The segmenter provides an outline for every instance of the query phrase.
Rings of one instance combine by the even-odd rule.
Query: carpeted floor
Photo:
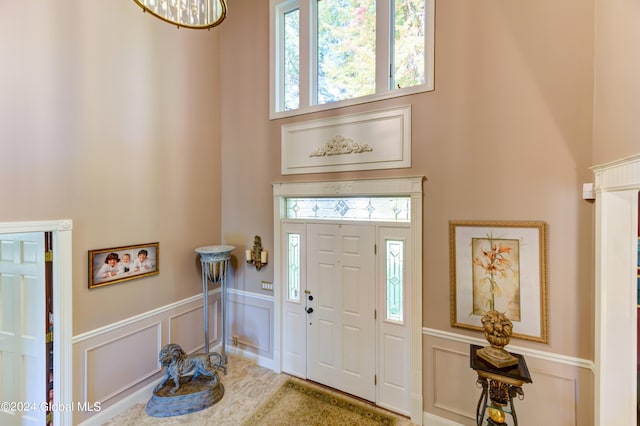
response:
[[[397,425],[397,418],[368,404],[347,397],[335,395],[325,389],[298,380],[290,379],[265,403],[248,419],[244,422],[242,426],[264,426],[271,425],[292,426],[349,425],[356,426]]]
[[[206,426],[236,426],[243,425],[278,426],[293,425],[297,426],[326,425],[375,425],[394,424],[398,426],[409,426],[413,424],[407,419],[377,408],[373,405],[325,388],[284,374],[279,374],[238,357],[229,356],[228,373],[219,375],[226,392],[221,401],[211,407],[197,412],[171,417],[153,417],[146,414],[145,409],[146,404],[138,404],[107,422],[105,426],[163,425],[170,426],[183,425]],[[353,415],[362,412],[364,416],[355,417],[360,423],[348,421],[343,417],[341,423],[329,423],[329,413],[338,406],[337,400],[344,400],[348,407],[344,414],[350,409]],[[329,403],[317,404],[315,408],[308,405],[311,398],[301,398],[304,393],[308,393],[319,391],[326,395],[321,398]],[[281,393],[281,387],[288,382],[293,383],[298,391]],[[383,423],[388,420],[370,413],[385,414],[396,423]],[[361,423],[365,418],[374,422]],[[330,403],[335,399],[335,404]]]

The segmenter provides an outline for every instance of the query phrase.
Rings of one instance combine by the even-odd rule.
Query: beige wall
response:
[[[0,8],[0,58],[0,121],[1,221],[73,219],[73,305],[74,335],[177,301],[202,291],[195,247],[220,242],[220,185],[219,32],[179,30],[143,13],[132,1],[64,1],[48,2],[4,2]],[[87,250],[156,241],[160,242],[160,275],[91,290],[87,288]]]
[[[589,168],[592,164],[594,22],[593,2],[583,0],[520,2],[446,0],[436,2],[435,91],[341,110],[272,121],[268,119],[269,74],[268,1],[235,0],[221,32],[222,66],[223,237],[241,247],[250,245],[253,234],[260,234],[267,249],[273,248],[271,182],[348,178],[425,175],[424,219],[423,327],[481,338],[481,334],[449,326],[449,248],[448,220],[542,220],[548,223],[548,252],[549,344],[541,344],[516,339],[513,344],[535,350],[587,360],[593,360],[593,286],[592,263],[593,205],[581,198],[582,184],[593,180]],[[412,105],[412,169],[288,176],[280,175],[280,126],[287,123],[402,104]],[[424,374],[425,411],[466,423],[472,420],[436,410],[430,389],[437,378],[431,376],[431,339],[426,339]],[[575,406],[566,407],[589,425],[591,405],[591,373],[584,373],[577,386],[584,391]],[[237,286],[246,290],[260,292],[259,280],[273,280],[272,265],[259,273],[240,267]],[[475,401],[477,391],[472,384],[454,390],[459,397]]]
[[[596,20],[594,118],[594,164],[601,164],[638,153],[640,149],[640,82],[637,77],[640,73],[640,56],[636,53],[640,47],[640,3],[632,0],[596,0]]]
[[[269,72],[268,1],[233,0],[227,20],[216,30],[201,32],[178,30],[142,13],[132,1],[62,1],[54,2],[13,2],[0,6],[0,56],[0,118],[1,222],[68,218],[73,220],[74,335],[198,294],[200,277],[194,247],[221,242],[247,248],[258,233],[266,249],[273,250],[272,181],[425,175],[423,327],[476,337],[480,334],[449,326],[449,265],[447,224],[449,220],[544,220],[548,223],[549,345],[516,340],[519,347],[593,360],[593,283],[592,268],[593,205],[580,199],[582,183],[593,181],[589,166],[638,152],[639,85],[640,60],[631,53],[638,40],[639,5],[631,0],[582,0],[519,2],[448,0],[436,3],[436,91],[329,112],[275,121],[268,120]],[[288,176],[280,176],[280,125],[287,123],[402,104],[412,104],[412,169]],[[88,291],[86,250],[159,240],[162,264],[160,275]],[[257,273],[234,260],[237,288],[260,293],[260,280],[273,281],[273,265]],[[433,380],[425,371],[425,387]]]
[[[264,247],[273,248],[271,182],[280,181],[425,174],[424,253],[424,326],[449,330],[449,293],[448,220],[466,219],[489,220],[545,220],[549,225],[549,300],[551,332],[549,345],[518,343],[571,356],[592,357],[592,278],[589,266],[592,228],[592,205],[581,199],[582,182],[590,181],[592,112],[593,11],[584,1],[494,2],[441,1],[436,4],[436,91],[428,93],[321,114],[325,116],[407,103],[412,104],[412,169],[288,176],[280,176],[280,125],[319,116],[315,115],[268,121],[268,3],[236,0],[222,28],[223,174],[223,237],[248,246],[254,233],[262,234]],[[259,280],[273,278],[271,266],[256,276],[241,268],[238,285],[258,291]]]

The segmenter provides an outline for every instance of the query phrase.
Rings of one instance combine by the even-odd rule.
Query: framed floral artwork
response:
[[[546,261],[546,223],[538,221],[449,221],[450,249],[451,326],[482,331],[481,317],[488,311],[495,310],[503,313],[513,322],[513,337],[540,342],[548,343]]]

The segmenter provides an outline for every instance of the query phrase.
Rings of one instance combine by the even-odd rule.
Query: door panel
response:
[[[355,327],[345,326],[343,329],[343,344],[344,362],[343,369],[345,373],[356,375],[360,374],[360,362],[362,349],[358,344],[360,336],[361,330]]]
[[[318,343],[310,355],[313,355],[314,351],[317,357],[316,362],[319,365],[315,368],[322,367],[332,369],[338,368],[337,361],[335,354],[336,345],[334,345],[335,337],[335,323],[333,322],[322,319],[317,321],[317,335],[313,338],[313,342],[318,342]]]
[[[307,315],[307,378],[371,401],[375,401],[374,377],[375,373],[375,289],[374,226],[335,224],[307,224],[308,247],[307,262],[307,288],[314,299],[306,305],[314,310]]]
[[[307,315],[305,311],[306,268],[305,263],[306,246],[305,225],[298,223],[283,223],[282,246],[286,248],[287,255],[282,256],[282,268],[286,271],[283,292],[282,365],[282,370],[287,373],[302,378],[306,378],[306,329]]]
[[[44,240],[44,233],[31,233],[27,234],[3,234],[0,239],[0,400],[7,402],[28,402],[37,404],[34,409],[9,413],[0,411],[0,425],[41,425],[45,423],[46,412],[39,410],[40,403],[46,401],[45,291]]]
[[[411,259],[406,253],[410,245],[410,232],[408,228],[388,227],[380,227],[378,231],[378,255],[380,259],[378,267],[379,297],[380,301],[378,339],[379,343],[378,350],[379,373],[377,402],[385,407],[406,415],[410,415],[411,401],[410,377],[411,369],[411,317],[409,300],[411,284]],[[404,248],[402,255],[402,265],[396,264],[397,269],[401,271],[401,277],[396,276],[388,271],[389,265],[389,255],[386,251],[387,241],[401,243]],[[402,290],[400,300],[388,301],[387,285],[397,285],[402,282]],[[401,308],[401,319],[397,318],[398,314],[393,315],[386,311],[396,307],[396,301]]]

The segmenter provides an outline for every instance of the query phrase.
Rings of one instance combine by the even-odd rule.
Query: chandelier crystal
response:
[[[227,9],[225,0],[134,0],[144,11],[149,13],[164,21],[175,25],[179,28],[182,27],[194,29],[209,29],[218,25],[225,19]]]

